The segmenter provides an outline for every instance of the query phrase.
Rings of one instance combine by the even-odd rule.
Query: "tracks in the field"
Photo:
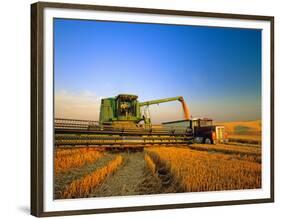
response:
[[[144,152],[135,152],[131,153],[122,153],[124,160],[123,164],[114,174],[110,176],[99,186],[95,190],[90,196],[91,197],[121,196],[133,195],[154,194],[173,192],[177,192],[177,190],[172,183],[170,174],[168,170],[160,169],[159,173],[153,174],[148,168],[146,163],[144,159]]]
[[[94,190],[88,197],[122,196],[133,195],[156,194],[162,193],[177,192],[177,189],[171,180],[170,172],[162,165],[157,164],[157,171],[153,174],[148,167],[144,158],[146,152],[142,151],[133,152],[126,151],[128,152],[119,152],[107,153],[107,155],[101,158],[93,164],[87,165],[78,169],[72,169],[65,173],[61,173],[55,176],[55,198],[60,198],[60,193],[64,191],[67,186],[73,181],[82,178],[105,165],[117,155],[117,154],[122,156],[124,160],[122,165],[118,168],[116,172],[109,176],[98,186]]]
[[[122,166],[112,175],[105,180],[101,185],[97,187],[93,193],[89,195],[90,197],[107,196],[133,195],[137,195],[139,186],[140,180],[143,176],[143,170],[145,166],[143,156],[143,152],[136,152],[134,153],[121,153],[124,159]]]

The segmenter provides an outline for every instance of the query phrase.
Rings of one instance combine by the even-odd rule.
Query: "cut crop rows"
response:
[[[123,157],[117,154],[116,158],[103,167],[80,179],[73,181],[70,185],[66,187],[65,191],[62,192],[60,198],[77,198],[88,197],[88,195],[92,192],[94,188],[100,184],[106,177],[115,172],[122,163],[123,161]]]
[[[181,182],[181,186],[185,192],[211,191],[244,189],[252,189],[261,187],[261,166],[259,163],[243,160],[236,159],[235,156],[219,153],[213,153],[211,154],[205,151],[198,151],[184,148],[164,147],[160,147],[156,148],[150,148],[145,150],[149,153],[155,154],[170,167],[171,173]]]

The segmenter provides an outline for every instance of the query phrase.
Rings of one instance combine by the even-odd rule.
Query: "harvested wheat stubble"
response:
[[[184,192],[184,190],[182,187],[178,177],[171,171],[171,165],[163,160],[162,161],[158,155],[158,154],[151,152],[147,150],[146,152],[147,160],[147,166],[153,174],[156,177],[160,180],[161,184],[161,192],[159,193],[175,193]]]
[[[187,147],[189,147],[193,149],[217,150],[218,152],[233,153],[239,153],[256,154],[260,154],[261,152],[261,147],[245,146],[238,146],[222,144],[213,145],[205,144],[192,144]]]
[[[246,160],[261,163],[261,147],[257,146],[258,147],[251,146],[247,146],[229,145],[223,144],[215,145],[197,144],[193,144],[188,146],[188,148],[195,150],[213,152],[228,154],[231,154],[235,159]]]
[[[259,136],[247,135],[249,136],[245,135],[229,135],[228,139],[228,143],[234,144],[232,143],[234,143],[250,145],[255,145],[260,146],[262,143],[261,135]]]
[[[120,154],[123,158],[123,163],[114,174],[109,177],[100,184],[102,185],[97,186],[90,195],[90,197],[101,197],[111,196],[134,195],[140,195],[139,188],[140,184],[144,177],[143,172],[145,166],[144,153],[142,152],[121,152]]]
[[[55,199],[57,199],[61,197],[61,195],[60,195],[66,188],[69,185],[75,180],[81,179],[82,178],[90,174],[100,168],[101,168],[116,157],[116,155],[108,153],[104,153],[106,155],[92,163],[83,166],[79,168],[73,168],[68,171],[58,173],[54,176],[55,178],[54,189],[55,187]]]
[[[151,153],[156,153],[160,159],[167,163],[170,167],[170,170],[176,178],[178,178],[181,183],[181,185],[185,192],[212,191],[242,189],[252,189],[261,187],[261,165],[258,163],[235,159],[232,155],[229,155],[217,153],[213,154],[203,151],[198,151],[189,149],[177,148],[172,147],[168,148],[160,147],[162,148],[151,148],[146,150]]]
[[[171,175],[167,171],[167,175],[162,175],[159,178],[158,170],[155,165],[155,174],[150,170],[145,160],[145,154],[142,150],[142,152],[129,152],[121,153],[124,159],[122,166],[111,176],[106,178],[99,186],[97,186],[89,196],[92,197],[123,196],[138,195],[157,194],[164,193],[179,192],[179,188],[172,180],[170,184],[163,184],[163,180],[166,182],[170,180]],[[159,165],[157,166],[163,171],[163,167],[165,166]]]
[[[109,175],[115,172],[120,165],[122,164],[123,160],[122,156],[118,155],[117,155],[115,159],[111,161],[105,166],[97,170],[81,179],[76,180],[71,183],[61,195],[61,198],[81,198],[88,197],[88,195],[92,192],[94,188],[98,185]]]
[[[92,148],[79,148],[77,149],[56,149],[55,156],[55,160],[54,165],[56,175],[57,174],[62,172],[66,172],[73,168],[79,168],[83,166],[94,162],[105,155],[103,153]]]

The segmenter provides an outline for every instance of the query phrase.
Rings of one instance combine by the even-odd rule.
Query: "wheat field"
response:
[[[58,148],[55,153],[55,161],[54,163],[55,171],[56,199],[64,199],[111,196],[112,195],[149,194],[153,194],[177,192],[195,192],[250,189],[261,188],[261,148],[252,146],[217,145],[195,144],[185,146],[166,146],[148,147],[140,152],[115,152],[99,150],[96,148]]]
[[[152,148],[146,149],[147,154],[156,154],[159,159],[167,163],[173,176],[180,181],[181,185],[185,192],[215,191],[224,190],[250,189],[259,188],[261,187],[261,166],[259,163],[246,160],[239,160],[231,155],[219,153],[211,154],[205,151],[192,150],[187,148],[165,147]]]
[[[93,172],[92,173],[72,182],[63,192],[61,192],[60,198],[65,198],[63,199],[70,198],[77,198],[88,197],[95,187],[99,185],[105,178],[116,171],[118,167],[122,164],[123,160],[122,156],[118,155],[115,159],[111,161],[101,168]]]
[[[97,151],[96,149],[90,148],[79,148],[75,149],[56,149],[55,153],[54,162],[54,169],[56,174],[67,171],[70,169],[75,168],[79,168],[83,166],[94,162],[100,158],[104,156],[103,152]]]

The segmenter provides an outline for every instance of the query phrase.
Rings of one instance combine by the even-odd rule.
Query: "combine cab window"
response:
[[[135,114],[134,104],[131,104],[133,103],[123,101],[122,103],[120,100],[119,105],[119,114],[123,116],[134,116]]]
[[[212,120],[202,120],[201,119],[200,124],[201,127],[208,126],[212,126]]]

